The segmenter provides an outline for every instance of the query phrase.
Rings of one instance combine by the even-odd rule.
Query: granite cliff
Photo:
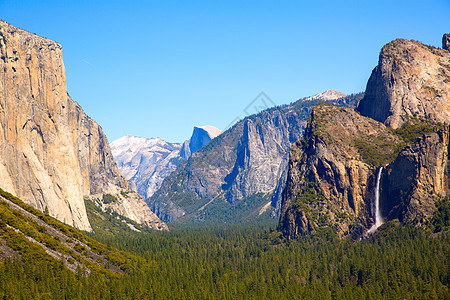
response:
[[[360,115],[351,109],[329,105],[316,105],[312,113],[303,139],[291,146],[288,175],[285,188],[283,192],[281,209],[280,226],[289,238],[294,238],[298,236],[313,233],[320,227],[330,226],[342,236],[351,233],[361,234],[372,222],[371,204],[373,199],[377,166],[389,163],[395,158],[403,141],[393,133],[384,125],[374,120]]]
[[[207,125],[205,126],[195,126],[192,134],[190,139],[184,142],[180,151],[180,156],[185,159],[189,158],[191,154],[197,151],[209,143],[213,139],[218,136],[223,132],[214,126]]]
[[[99,125],[85,114],[80,106],[67,94],[65,71],[62,56],[62,47],[57,43],[14,27],[0,20],[0,186],[17,196],[41,211],[48,210],[50,215],[68,224],[84,230],[91,229],[85,210],[84,197],[94,197],[105,194],[112,194],[116,196],[118,206],[117,211],[127,211],[129,217],[141,214],[143,209],[148,222],[162,227],[166,226],[149,209],[144,207],[142,198],[125,198],[120,193],[129,190],[128,183],[120,173],[111,153],[107,139]]]
[[[379,198],[382,219],[386,221],[397,219],[403,222],[426,226],[437,209],[437,202],[449,194],[448,169],[449,165],[448,156],[450,109],[450,55],[446,36],[443,37],[443,49],[424,45],[418,42],[399,39],[388,44],[381,50],[379,62],[368,82],[364,98],[360,101],[357,110],[361,115],[350,109],[322,105],[314,108],[303,140],[294,144],[291,150],[286,186],[283,192],[279,227],[289,239],[311,233],[323,227],[331,227],[341,236],[361,237],[374,222],[374,191],[377,171],[384,167],[380,173]]]
[[[382,212],[388,220],[397,218],[403,221],[422,225],[426,224],[436,210],[436,202],[449,193],[448,172],[448,148],[449,138],[447,125],[450,124],[450,69],[449,34],[444,34],[442,41],[442,49],[422,44],[416,41],[410,41],[398,39],[384,46],[380,54],[379,64],[372,73],[367,85],[365,96],[358,105],[357,110],[363,114],[376,119],[390,127],[403,136],[409,145],[401,151],[395,161],[386,167],[381,186]]]
[[[362,115],[370,117],[392,128],[400,128],[410,117],[425,117],[429,120],[436,122],[448,122],[450,118],[450,108],[448,100],[450,96],[450,51],[425,45],[415,41],[397,39],[384,46],[381,51],[378,64],[373,71],[368,81],[364,99],[359,104],[357,109]],[[447,39],[444,36],[444,46],[445,48]]]
[[[382,214],[387,220],[398,219],[403,222],[407,222],[422,226],[426,225],[436,210],[436,202],[450,193],[449,178],[449,126],[436,126],[436,127],[428,133],[422,135],[416,140],[401,151],[395,161],[386,167],[381,185],[381,210]]]

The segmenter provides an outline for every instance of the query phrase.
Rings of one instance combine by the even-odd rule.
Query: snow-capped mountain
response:
[[[152,196],[155,191],[159,189],[163,180],[171,173],[173,172],[181,161],[188,158],[193,153],[208,143],[222,131],[212,126],[205,126],[199,127],[195,126],[191,138],[183,143],[171,143],[167,142],[161,138],[146,138],[129,135],[125,136],[114,141],[110,144],[113,155],[121,172],[131,185],[129,186],[145,198]]]
[[[180,149],[182,144],[178,143],[169,143],[160,138],[149,138],[137,137],[132,135],[128,135],[114,141],[110,144],[113,155],[121,172],[129,182],[131,187],[145,198],[153,194],[159,187],[163,179],[173,171],[182,159],[179,154]]]
[[[348,96],[347,95],[339,91],[333,90],[327,90],[325,91],[310,97],[309,97],[304,100],[325,100],[323,101],[335,100],[341,98]]]

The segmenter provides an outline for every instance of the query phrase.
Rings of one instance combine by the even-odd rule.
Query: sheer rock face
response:
[[[192,153],[196,152],[204,146],[208,144],[212,139],[218,136],[222,133],[222,131],[212,126],[196,126],[194,127],[192,135],[189,141],[189,152]]]
[[[410,145],[402,149],[395,161],[386,168],[381,185],[381,202],[382,214],[388,220],[398,218],[399,220],[422,224],[424,220],[429,219],[436,210],[436,200],[449,194],[449,161],[448,157],[449,139],[449,128],[446,126],[434,133],[425,134]]]
[[[373,222],[372,218],[371,205],[373,201],[377,167],[365,156],[360,147],[362,141],[366,141],[386,160],[395,158],[396,152],[402,141],[392,133],[382,124],[369,118],[360,115],[350,108],[344,108],[327,105],[314,106],[303,140],[297,142],[291,147],[288,172],[286,184],[282,197],[280,222],[279,226],[289,238],[312,233],[319,227],[330,226],[342,236],[348,233],[358,235]]]
[[[220,135],[223,131],[213,126],[208,125],[204,126],[194,126],[193,132],[189,140],[186,140],[182,145],[180,151],[180,157],[184,159],[188,159],[192,154],[208,144],[211,140]]]
[[[83,196],[102,193],[118,194],[123,190],[129,190],[128,184],[119,171],[110,151],[107,139],[99,125],[85,114],[80,106],[69,97],[66,88],[66,79],[61,46],[57,43],[16,28],[0,20],[0,186],[37,208],[43,210],[47,207],[51,216],[85,231],[91,229],[86,213]]]
[[[237,148],[237,159],[230,173],[225,179],[225,183],[227,199],[232,202],[248,197],[259,192],[266,193],[274,192],[273,191],[287,164],[287,155],[291,144],[289,130],[296,136],[302,135],[299,127],[295,133],[295,124],[290,123],[298,117],[292,114],[291,119],[284,117],[281,112],[277,112],[269,118],[265,116],[263,123],[259,120],[255,120],[247,119],[243,124],[243,130],[242,137]],[[299,124],[303,123],[299,120]]]
[[[415,41],[398,39],[385,45],[381,51],[378,65],[373,71],[367,85],[364,99],[360,101],[357,109],[362,115],[370,117],[392,128],[399,128],[410,117],[425,117],[432,121],[445,122],[450,121],[450,105],[448,101],[450,97],[450,52],[445,50],[427,46]],[[444,47],[448,46],[447,38],[444,37]]]

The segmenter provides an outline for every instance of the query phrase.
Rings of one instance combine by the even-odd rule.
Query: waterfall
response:
[[[381,226],[383,224],[383,220],[381,214],[379,202],[379,194],[380,180],[383,168],[384,167],[380,167],[378,171],[376,184],[375,189],[374,199],[375,215],[375,224],[366,232],[369,234],[375,232],[377,228]]]

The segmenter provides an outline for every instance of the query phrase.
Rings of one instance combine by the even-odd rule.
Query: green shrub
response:
[[[109,204],[117,201],[117,197],[113,195],[109,194],[103,194],[102,201],[105,204]]]
[[[82,254],[83,254],[87,251],[85,247],[82,245],[78,243],[76,243],[74,247],[72,248],[76,251]]]
[[[399,152],[405,145],[404,143],[397,144],[389,143],[376,139],[366,140],[358,139],[353,140],[354,145],[362,159],[365,162],[372,165],[378,166],[387,164],[393,161],[397,156]]]
[[[75,261],[72,257],[68,257],[70,258],[67,258],[67,262],[70,264],[74,264],[75,262]]]
[[[404,123],[401,127],[392,131],[399,136],[408,144],[412,143],[424,134],[438,131],[442,125],[431,122],[427,120],[417,119],[411,119],[407,121],[409,122]]]

